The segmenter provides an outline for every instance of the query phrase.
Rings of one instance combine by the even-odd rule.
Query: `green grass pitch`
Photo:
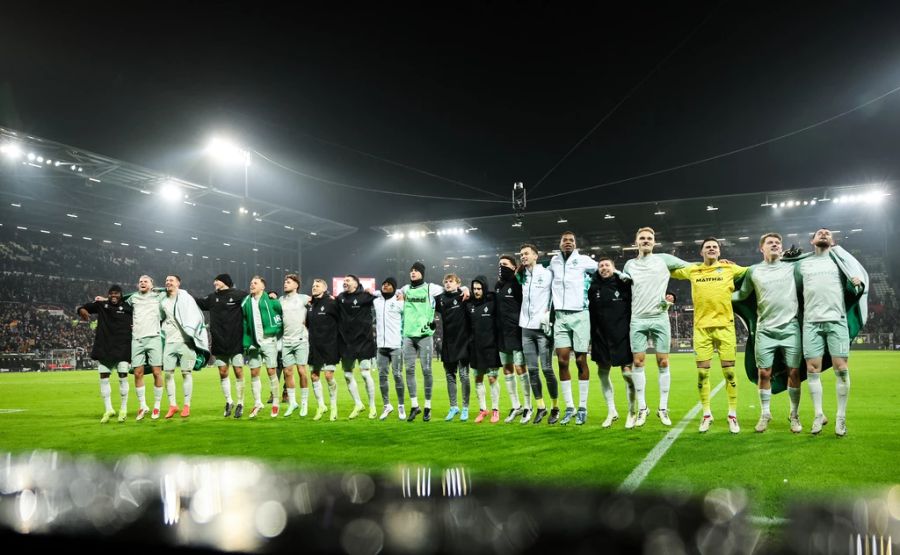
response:
[[[623,430],[626,401],[620,372],[613,370],[617,407],[622,418],[609,431],[600,428],[606,409],[593,362],[588,424],[563,426],[443,422],[448,406],[442,365],[434,363],[434,418],[430,423],[398,421],[396,411],[386,422],[345,419],[353,406],[342,376],[338,376],[340,420],[313,422],[311,416],[271,419],[267,412],[254,421],[245,417],[252,403],[249,382],[246,388],[247,409],[243,419],[222,418],[223,398],[215,369],[196,372],[191,418],[134,422],[137,403],[131,384],[128,422],[99,424],[102,408],[96,372],[0,374],[0,450],[16,453],[39,449],[94,455],[108,460],[127,453],[244,456],[305,468],[332,471],[351,469],[378,473],[393,472],[401,464],[428,465],[435,470],[458,465],[470,469],[474,487],[481,481],[617,488],[669,430],[660,424],[653,411],[658,399],[655,362],[648,364],[648,403],[652,412],[644,429]],[[743,432],[736,436],[727,432],[725,389],[712,399],[715,422],[709,434],[697,434],[698,417],[694,418],[641,484],[640,489],[652,492],[678,491],[698,493],[717,487],[742,487],[749,493],[754,515],[778,517],[792,501],[857,494],[895,483],[898,475],[892,461],[900,442],[896,418],[900,385],[900,353],[862,351],[852,353],[847,438],[837,438],[833,432],[835,401],[833,372],[823,377],[825,411],[831,421],[819,438],[808,434],[813,412],[805,384],[800,408],[805,432],[796,436],[787,429],[788,398],[782,393],[772,401],[773,423],[764,435],[753,432],[759,409],[755,386],[739,373],[739,417]],[[697,404],[695,365],[690,355],[673,355],[670,413],[675,425]],[[509,409],[508,394],[501,380],[501,414]],[[113,405],[118,408],[117,379],[111,378]],[[718,368],[712,369],[713,387],[722,380]],[[181,377],[176,375],[179,403],[181,399]],[[268,381],[263,377],[263,395],[268,398]],[[478,408],[473,384],[471,407]],[[364,403],[366,398],[362,380],[358,378]],[[152,403],[152,386],[146,392]]]

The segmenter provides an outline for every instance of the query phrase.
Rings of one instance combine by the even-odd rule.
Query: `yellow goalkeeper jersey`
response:
[[[694,328],[724,327],[733,325],[734,319],[731,298],[734,288],[734,279],[741,277],[747,270],[747,268],[732,264],[724,264],[717,262],[712,265],[695,264],[671,271],[671,276],[676,279],[690,280],[694,307]]]

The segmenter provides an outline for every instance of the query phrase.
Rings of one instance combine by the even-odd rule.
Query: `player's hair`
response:
[[[519,250],[521,251],[523,249],[527,248],[532,250],[535,254],[536,255],[538,254],[538,250],[536,246],[533,244],[529,243],[525,243],[520,246]]]
[[[294,273],[290,273],[285,276],[285,280],[291,280],[295,282],[299,286],[301,285],[301,281],[299,276],[298,275]]]
[[[717,238],[713,237],[706,237],[701,243],[701,249],[704,247],[707,242],[714,242],[721,247],[721,244]]]
[[[152,277],[146,274],[139,276],[139,281],[144,278],[148,279],[150,281],[151,285],[154,284],[154,281]]]
[[[576,236],[574,232],[572,231],[566,230],[568,231],[564,231],[561,235],[560,238],[570,235],[574,238],[576,238]]]
[[[762,247],[766,239],[770,237],[774,237],[778,239],[780,243],[784,241],[782,237],[779,233],[770,232],[762,235],[759,240],[759,247]]]
[[[461,280],[459,276],[453,273],[449,273],[444,276],[443,281],[447,281],[449,280],[454,281],[457,283],[461,283]]]
[[[263,285],[265,288],[267,285],[265,280],[262,276],[256,275],[254,275],[251,279],[251,281],[255,279],[259,280]]]
[[[601,262],[605,261],[609,261],[611,262],[613,266],[615,266],[615,262],[611,257],[605,256],[603,256],[598,259],[598,264]]]
[[[179,275],[175,274],[168,274],[167,277],[174,277],[180,284],[182,280]]]
[[[518,262],[517,261],[512,255],[504,254],[499,257],[499,260],[507,260],[512,264],[514,268],[517,267]]]
[[[637,231],[635,235],[636,238],[641,232],[648,232],[655,237],[655,232],[653,228],[649,227],[642,227],[637,230]]]
[[[313,283],[320,283],[324,285],[327,292],[328,286],[328,284],[326,280],[322,278],[315,278],[314,280],[313,278]]]

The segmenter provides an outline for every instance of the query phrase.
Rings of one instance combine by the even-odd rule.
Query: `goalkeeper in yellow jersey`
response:
[[[736,348],[736,337],[731,297],[734,290],[734,280],[742,276],[747,269],[737,265],[720,261],[720,244],[716,238],[706,238],[701,245],[702,262],[671,271],[671,276],[676,279],[690,280],[694,307],[693,345],[697,361],[699,394],[704,413],[699,428],[700,433],[708,431],[713,419],[710,407],[710,394],[709,373],[714,352],[718,352],[724,376],[729,408],[728,417],[729,430],[733,433],[738,433],[740,429],[737,419],[737,387],[735,370]]]

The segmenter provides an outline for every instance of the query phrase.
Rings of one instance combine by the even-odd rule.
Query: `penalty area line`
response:
[[[698,402],[654,447],[643,460],[639,463],[618,488],[619,492],[629,493],[636,490],[681,434],[688,424],[702,409],[702,405]],[[724,379],[711,391],[710,400],[725,386]]]

